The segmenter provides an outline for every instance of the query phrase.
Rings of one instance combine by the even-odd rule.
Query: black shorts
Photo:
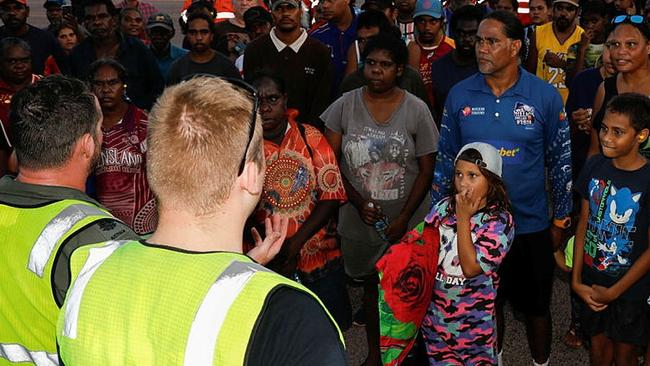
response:
[[[497,296],[497,301],[510,301],[514,309],[527,315],[538,316],[544,316],[549,314],[555,264],[551,239],[549,230],[547,229],[538,232],[516,235],[509,251],[499,269],[500,281]]]
[[[641,299],[631,299],[619,298],[611,302],[603,311],[595,312],[583,302],[581,308],[581,322],[583,333],[587,336],[591,337],[603,333],[609,338],[615,342],[637,345],[645,347],[648,339],[648,313],[649,309],[645,300]]]

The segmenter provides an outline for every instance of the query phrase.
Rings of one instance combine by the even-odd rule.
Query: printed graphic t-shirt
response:
[[[146,138],[148,117],[144,112],[131,103],[121,122],[114,126],[109,131],[103,131],[103,141],[100,161],[95,171],[97,198],[112,214],[124,222],[140,235],[153,232],[157,224],[157,215],[155,198],[148,185],[146,175]]]
[[[599,155],[590,159],[586,164],[576,186],[582,198],[589,202],[589,214],[585,237],[583,261],[583,280],[586,285],[596,284],[609,287],[618,281],[632,266],[648,247],[648,226],[650,215],[650,164],[646,163],[642,168],[634,171],[625,171],[614,167],[611,159]],[[650,293],[650,275],[646,274],[623,294],[627,298],[646,298]]]
[[[342,135],[341,156],[341,172],[355,189],[366,199],[372,199],[378,202],[384,214],[388,216],[389,221],[395,219],[399,214],[410,194],[414,182],[419,171],[417,158],[437,151],[439,134],[429,110],[424,102],[406,91],[401,104],[386,123],[377,123],[370,114],[363,100],[363,87],[346,93],[329,107],[321,116],[327,128]],[[373,227],[365,224],[361,219],[356,208],[349,203],[342,206],[339,212],[339,234],[346,238],[368,242],[382,242]],[[430,199],[425,198],[409,222],[408,227],[413,227],[423,219],[430,205]]]
[[[289,109],[289,127],[280,146],[269,140],[264,140],[264,154],[266,161],[266,173],[262,197],[255,213],[256,223],[263,223],[265,219],[274,214],[289,218],[287,238],[291,238],[308,219],[319,202],[330,200],[344,202],[347,198],[335,154],[325,138],[316,128],[303,124],[305,131],[304,139],[294,119],[298,111]],[[314,234],[303,246],[298,257],[298,269],[302,274],[301,279],[308,281],[323,278],[329,269],[329,263],[341,257],[341,251],[337,243],[335,220],[330,221]],[[311,148],[310,152],[306,144]]]
[[[543,80],[554,86],[558,91],[562,97],[564,104],[568,96],[568,89],[566,83],[566,74],[564,69],[557,67],[552,67],[546,64],[544,60],[546,52],[553,52],[566,61],[570,47],[579,42],[584,31],[580,26],[577,26],[571,36],[563,43],[559,42],[553,31],[552,21],[543,25],[537,26],[535,31],[536,41],[536,47],[538,51],[538,55],[536,75]]]
[[[441,362],[455,361],[459,364],[472,365],[494,364],[496,360],[496,338],[494,308],[499,278],[497,271],[508,251],[514,237],[513,219],[510,213],[496,210],[492,207],[475,213],[470,220],[471,235],[477,255],[477,260],[483,272],[475,277],[467,278],[463,275],[458,253],[455,215],[448,216],[450,198],[446,198],[435,205],[425,221],[439,227],[440,237],[440,248],[436,278],[432,300],[423,323],[423,332],[428,354],[433,356],[434,361]]]

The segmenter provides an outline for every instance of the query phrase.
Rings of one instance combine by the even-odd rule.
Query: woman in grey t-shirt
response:
[[[364,51],[364,76],[368,81],[367,86],[346,93],[329,107],[321,116],[327,128],[325,134],[339,160],[345,186],[349,201],[340,208],[338,231],[340,235],[346,273],[351,277],[364,281],[364,310],[366,318],[369,352],[367,365],[379,365],[379,324],[377,304],[377,276],[374,266],[389,244],[398,241],[406,231],[422,221],[430,206],[429,191],[433,174],[434,154],[437,150],[439,134],[429,110],[423,101],[396,86],[408,59],[406,47],[401,40],[387,34],[380,34],[369,41]],[[382,239],[375,227],[376,222],[385,218],[388,224],[383,233],[387,240]]]

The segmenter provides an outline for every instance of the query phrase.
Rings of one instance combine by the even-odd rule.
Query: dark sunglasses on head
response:
[[[240,79],[221,77],[209,74],[199,73],[201,74],[192,74],[182,79],[182,82],[184,82],[197,77],[205,77],[222,79],[238,89],[244,90],[245,92],[249,93],[253,105],[250,117],[247,144],[246,142],[244,153],[238,169],[238,177],[242,174],[245,166],[247,153],[254,135],[257,112],[259,104],[259,98],[256,89],[248,83]]]
[[[637,24],[643,24],[644,22],[644,17],[639,15],[620,15],[616,17],[612,20],[612,24],[619,24],[629,20],[630,23]]]

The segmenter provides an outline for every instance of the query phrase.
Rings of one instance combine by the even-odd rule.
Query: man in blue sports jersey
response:
[[[489,15],[480,23],[475,49],[480,72],[457,84],[449,93],[443,114],[439,152],[436,165],[432,197],[434,203],[448,194],[454,174],[454,158],[463,145],[477,141],[492,144],[500,153],[503,159],[503,175],[513,207],[516,235],[509,253],[500,269],[501,281],[497,301],[497,310],[499,345],[499,360],[501,355],[503,332],[503,303],[509,299],[514,308],[524,314],[529,345],[535,365],[547,365],[549,360],[551,339],[551,316],[549,311],[554,265],[553,252],[560,244],[564,231],[570,224],[568,217],[571,210],[571,163],[569,129],[560,95],[552,86],[524,70],[519,64],[524,40],[524,28],[515,15],[498,10]],[[545,165],[547,165],[552,188],[553,220],[549,220],[547,196],[545,188]]]
[[[334,75],[331,92],[334,96],[338,91],[344,76],[344,72],[347,64],[347,58],[348,50],[354,42],[356,38],[357,24],[357,16],[350,0],[322,0],[320,3],[323,10],[323,16],[329,21],[321,25],[310,30],[309,36],[323,43],[329,48],[331,57],[334,67]]]

